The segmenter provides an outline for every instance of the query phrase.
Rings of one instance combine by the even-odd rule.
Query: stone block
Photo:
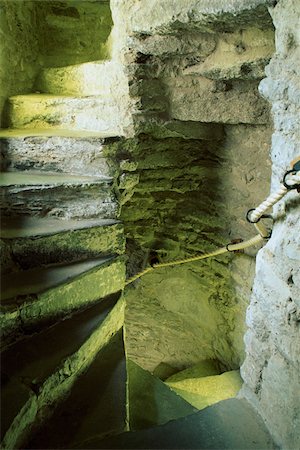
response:
[[[140,117],[136,115],[135,120],[137,133],[144,133],[158,139],[163,139],[172,138],[202,140],[208,141],[221,140],[224,136],[224,130],[222,124],[202,123],[190,121],[182,121],[178,120],[168,121],[164,121],[154,118],[149,118],[146,114]]]
[[[185,34],[179,33],[172,35],[152,35],[148,36],[143,39],[131,38],[130,46],[139,52],[145,55],[153,55],[161,57],[166,57],[191,54],[196,52],[198,56],[207,57],[215,49],[216,43],[216,39],[214,35],[210,33],[188,32],[188,30]]]
[[[130,9],[131,14],[128,19],[128,27],[132,33],[141,34],[161,34],[184,29],[194,29],[202,31],[212,30],[225,31],[230,31],[238,26],[243,27],[250,24],[258,24],[262,27],[271,25],[271,20],[267,8],[272,2],[268,0],[230,0],[225,3],[217,0],[201,0],[200,2],[195,0],[177,0],[175,4],[172,0],[168,0],[162,4],[159,0],[153,1],[146,1],[142,3],[131,2]],[[128,3],[123,0],[126,6],[128,11]]]
[[[184,75],[200,75],[212,79],[228,80],[229,79],[259,79],[263,78],[265,73],[264,69],[274,52],[274,33],[272,29],[262,30],[258,28],[248,28],[239,32],[219,34],[216,49],[202,62],[182,70]]]
[[[228,83],[224,82],[219,83],[215,81],[200,77],[187,76],[166,80],[169,87],[170,113],[172,118],[179,120],[186,121],[213,122],[231,124],[239,124],[243,123],[256,124],[267,124],[269,121],[269,107],[266,101],[260,97],[257,88],[256,82],[244,81],[237,81]]]

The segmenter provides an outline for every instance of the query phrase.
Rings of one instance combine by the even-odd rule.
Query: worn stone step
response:
[[[56,369],[63,360],[80,348],[93,332],[104,320],[116,302],[118,295],[113,295],[83,311],[76,313],[71,317],[58,323],[53,326],[13,344],[1,354],[1,377],[2,381],[1,394],[1,404],[4,412],[1,422],[1,440],[10,426],[14,418],[32,394],[35,394],[43,383]]]
[[[10,97],[7,102],[6,115],[8,127],[17,128],[28,128],[49,129],[53,128],[70,129],[111,133],[116,136],[123,135],[121,124],[122,121],[120,109],[117,103],[108,98],[90,97],[77,98],[68,96],[43,94],[29,94]]]
[[[189,449],[208,449],[213,450],[217,449],[236,450],[246,449],[253,450],[273,450],[277,448],[269,434],[264,423],[257,413],[245,400],[230,399],[221,402],[196,413],[170,422],[161,426],[135,432],[128,432],[103,439],[94,439],[87,448],[100,449]]]
[[[10,404],[10,417],[15,416],[10,424],[6,422],[8,428],[2,441],[3,448],[22,448],[26,437],[34,435],[33,431],[43,420],[47,423],[52,412],[65,401],[81,381],[99,362],[98,355],[100,356],[100,365],[102,370],[97,370],[97,388],[100,389],[101,373],[103,369],[102,387],[105,393],[108,389],[107,383],[110,379],[110,371],[106,368],[107,360],[103,362],[103,354],[102,350],[108,347],[109,369],[116,367],[116,377],[117,384],[121,379],[121,373],[118,367],[120,352],[116,352],[115,346],[111,347],[110,343],[115,341],[114,337],[122,328],[124,321],[124,301],[121,297],[118,302],[112,307],[113,299],[107,299],[102,312],[94,310],[92,314],[84,313],[66,323],[56,324],[53,333],[51,328],[40,334],[41,342],[33,337],[24,340],[13,347],[17,350],[25,353],[20,356],[20,368],[16,361],[14,365],[7,359],[10,370],[6,379],[8,386],[10,381],[27,385],[30,390],[29,396],[25,397],[23,389],[23,399],[17,398],[17,408]],[[87,401],[92,413],[99,397],[95,388],[95,378],[87,379],[86,394],[90,393]],[[71,409],[83,421],[78,425],[78,418],[73,425],[79,434],[86,417],[86,404],[82,404]],[[62,429],[67,432],[68,419],[65,417],[61,422]],[[101,403],[102,413],[107,411],[105,403],[108,399],[104,397]],[[42,349],[43,353],[40,364],[36,357]],[[8,396],[13,400],[17,393],[9,391]],[[118,418],[120,414],[118,407],[115,412]],[[97,432],[101,425],[96,420]],[[114,406],[117,398],[113,397],[112,401]],[[89,415],[87,423],[93,418]],[[18,375],[19,369],[21,373],[20,379]],[[28,359],[25,358],[29,350]],[[91,390],[94,398],[91,399]],[[12,352],[8,355],[12,358]],[[110,364],[112,358],[114,363]],[[113,382],[113,393],[115,387]]]
[[[176,379],[166,380],[165,383],[179,395],[196,408],[201,409],[223,400],[235,397],[242,386],[242,380],[238,370],[226,372],[219,375],[203,376],[200,369],[198,377],[197,370],[191,375],[185,371],[181,374],[176,374]]]
[[[3,314],[0,319],[3,336],[2,344],[16,339],[19,335],[28,334],[47,323],[52,323],[56,320],[81,308],[90,305],[98,300],[123,289],[125,276],[125,265],[122,258],[108,257],[104,258],[98,258],[81,262],[29,270],[3,276],[1,285],[2,291],[2,303],[1,307]]]
[[[66,449],[83,448],[90,448],[89,443],[93,438],[119,433],[126,430],[126,370],[125,353],[121,329],[98,354],[89,368],[77,381],[72,388],[69,396],[57,406],[48,420],[34,430],[23,448],[33,449],[38,448],[51,449],[62,448]]]
[[[69,262],[102,256],[107,256],[113,254],[120,254],[124,253],[125,241],[122,224],[114,220],[61,220],[49,218],[28,217],[27,216],[17,219],[3,218],[1,225],[0,235],[3,247],[7,249],[3,254],[3,260],[1,260],[1,270],[10,269],[15,265],[24,269],[61,262]]]
[[[113,162],[105,157],[105,152],[109,150],[110,146],[115,145],[116,139],[109,139],[93,137],[86,138],[82,137],[41,136],[39,137],[26,137],[21,138],[13,137],[4,139],[0,139],[0,146],[2,161],[2,171],[13,170],[36,170],[60,172],[66,172],[76,174],[92,176],[104,176],[113,177],[115,170]]]
[[[58,95],[83,96],[96,96],[116,98],[117,94],[121,94],[120,86],[124,76],[122,72],[120,64],[113,61],[95,61],[91,62],[67,66],[66,67],[48,68],[44,69],[40,74],[37,79],[35,88],[41,92]]]
[[[5,172],[0,175],[0,184],[2,204],[1,209],[3,216],[19,216],[26,215],[59,217],[67,219],[82,218],[80,219],[95,218],[115,218],[117,213],[117,207],[115,197],[112,191],[112,179],[108,177],[96,177],[72,175],[63,173],[58,174],[49,172],[48,173],[36,171],[26,171],[22,172]]]
[[[159,379],[155,377],[149,372],[137,365],[134,361],[127,359],[127,408],[128,414],[127,421],[130,430],[137,430],[159,425],[170,421],[196,412],[196,408],[192,406],[180,396],[178,395]]]
[[[102,131],[84,130],[79,130],[68,128],[61,128],[53,127],[48,129],[30,128],[0,128],[0,139],[6,139],[13,138],[24,139],[30,137],[49,137],[82,138],[97,138],[102,139],[120,136],[113,130]]]
[[[125,355],[122,332],[119,332],[98,355],[85,374],[81,376],[73,387],[68,397],[55,408],[50,418],[36,428],[26,443],[25,448],[67,448],[93,448],[92,444],[94,440],[112,434],[120,433],[129,427],[142,428],[167,422],[172,419],[194,413],[195,409],[175,394],[162,382],[129,360],[125,361]]]

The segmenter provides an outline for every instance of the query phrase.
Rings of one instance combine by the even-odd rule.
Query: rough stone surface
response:
[[[107,160],[104,155],[106,145],[110,144],[103,139],[89,138],[46,137],[33,137],[19,138],[1,139],[0,145],[2,160],[2,170],[39,170],[57,172],[64,172],[84,175],[101,176],[113,176],[114,170],[112,162]]]
[[[234,124],[241,123],[264,124],[269,122],[269,109],[265,101],[259,95],[256,82],[243,82],[241,81],[233,82],[229,85],[225,83],[216,83],[215,81],[201,77],[189,77],[185,77],[166,81],[169,89],[170,97],[170,113],[172,118],[179,120],[191,120],[203,122],[214,122]]]
[[[299,370],[300,338],[299,315],[300,308],[299,233],[299,195],[295,191],[290,193],[274,208],[275,224],[271,239],[258,256],[253,294],[247,316],[248,330],[245,339],[247,356],[241,372],[245,382],[242,394],[253,403],[265,420],[268,427],[280,447],[293,450],[300,447],[300,385]],[[272,143],[272,160],[273,164],[272,191],[277,189],[284,173],[289,167],[292,159],[299,155],[300,128],[299,115],[299,60],[300,38],[299,32],[300,6],[298,0],[279,1],[275,8],[270,10],[276,30],[276,53],[267,69],[267,78],[263,80],[260,87],[262,94],[266,96],[272,104],[272,108],[275,130]]]
[[[35,172],[26,171],[24,172],[6,172],[1,175],[1,193],[2,203],[1,208],[3,216],[8,217],[19,217],[23,215],[29,215],[43,217],[58,217],[66,219],[82,219],[95,218],[112,219],[116,217],[117,211],[117,206],[112,187],[112,182],[110,178],[90,177],[85,177],[63,174]]]
[[[272,3],[270,0],[230,0],[221,3],[217,0],[178,0],[175,2],[172,0],[165,0],[163,3],[158,0],[149,0],[141,3],[134,0],[120,0],[121,8],[127,8],[127,14],[128,28],[135,33],[139,33],[145,35],[156,33],[161,34],[175,30],[190,29],[211,30],[211,29],[228,31],[234,29],[237,25],[242,27],[252,23],[258,23],[263,27],[272,23],[266,7]],[[149,7],[151,12],[149,16]]]

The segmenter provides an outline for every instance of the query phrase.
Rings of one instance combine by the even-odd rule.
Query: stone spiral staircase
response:
[[[119,207],[114,188],[118,171],[105,149],[122,136],[125,119],[117,100],[120,94],[117,90],[119,69],[113,62],[96,62],[61,68],[46,69],[39,76],[36,87],[39,93],[10,97],[7,109],[7,129],[0,132],[3,171],[1,175],[2,217],[1,245],[2,249],[2,313],[1,317],[2,339],[2,407],[5,412],[2,423],[2,448],[199,448],[199,442],[206,448],[243,448],[245,441],[250,449],[262,444],[266,448],[273,448],[273,444],[252,410],[241,401],[231,400],[229,404],[213,407],[199,412],[167,385],[126,358],[126,325],[123,331],[125,302],[122,294],[125,277],[125,241],[122,225],[118,219]],[[240,426],[246,431],[239,435]],[[251,441],[254,434],[258,440]]]
[[[45,69],[36,82],[40,93],[10,97],[7,106],[7,128],[0,131],[2,163],[1,183],[2,312],[1,316],[3,384],[2,405],[5,415],[2,425],[3,444],[5,448],[15,448],[23,439],[26,428],[36,421],[40,414],[69,390],[74,381],[89,365],[99,351],[123,326],[122,303],[116,304],[124,285],[125,272],[123,228],[118,219],[118,205],[114,190],[115,169],[112,162],[104,156],[105,146],[122,135],[120,111],[114,97],[106,95],[116,78],[116,66],[109,62],[99,62],[57,69]]]

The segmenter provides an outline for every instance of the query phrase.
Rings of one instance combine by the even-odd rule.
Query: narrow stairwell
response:
[[[47,62],[37,75],[32,91],[10,95],[6,103],[4,122],[5,128],[0,130],[1,162],[1,279],[2,299],[1,312],[2,346],[1,403],[5,412],[1,432],[3,449],[24,448],[32,449],[77,448],[183,448],[274,449],[273,443],[256,413],[244,402],[237,400],[221,402],[198,413],[194,394],[181,396],[169,385],[131,360],[126,351],[125,297],[123,293],[125,278],[125,234],[120,218],[120,203],[126,203],[126,189],[138,184],[135,163],[127,158],[130,141],[122,144],[131,120],[124,96],[124,75],[119,63],[101,58],[107,57],[107,39],[111,24],[104,14],[102,24],[106,41],[100,45],[95,36],[96,45],[89,62],[82,58],[82,54],[72,55],[74,43],[88,52],[81,40],[81,14],[87,7],[90,22],[94,20],[93,8],[101,7],[109,11],[109,1],[73,2],[78,9],[63,2],[55,2],[52,13],[46,13],[47,30],[53,32],[52,48],[47,48],[44,57]],[[141,124],[140,133],[161,133],[162,137],[180,137],[185,140],[192,128],[193,139],[208,140],[210,147],[223,136],[223,126],[176,120],[166,121],[162,113],[160,120]],[[189,171],[184,176],[179,169],[177,181],[166,190],[182,192],[194,189]],[[147,196],[153,183],[157,192],[167,189],[152,178],[136,189]],[[165,175],[174,158],[172,148],[161,168]],[[124,172],[118,181],[119,169],[113,156],[116,145]],[[64,40],[65,24],[69,46],[66,50],[59,47],[60,39]],[[151,157],[143,164],[148,176],[154,167]],[[90,39],[101,27],[89,30],[83,22]],[[63,67],[55,67],[56,53],[64,63]],[[136,215],[144,219],[145,212],[135,205]],[[151,102],[142,101],[142,106],[151,110]],[[155,83],[155,99],[162,96]],[[195,167],[197,177],[204,164]],[[203,154],[208,154],[208,147],[203,146]],[[141,234],[146,231],[142,223]]]

